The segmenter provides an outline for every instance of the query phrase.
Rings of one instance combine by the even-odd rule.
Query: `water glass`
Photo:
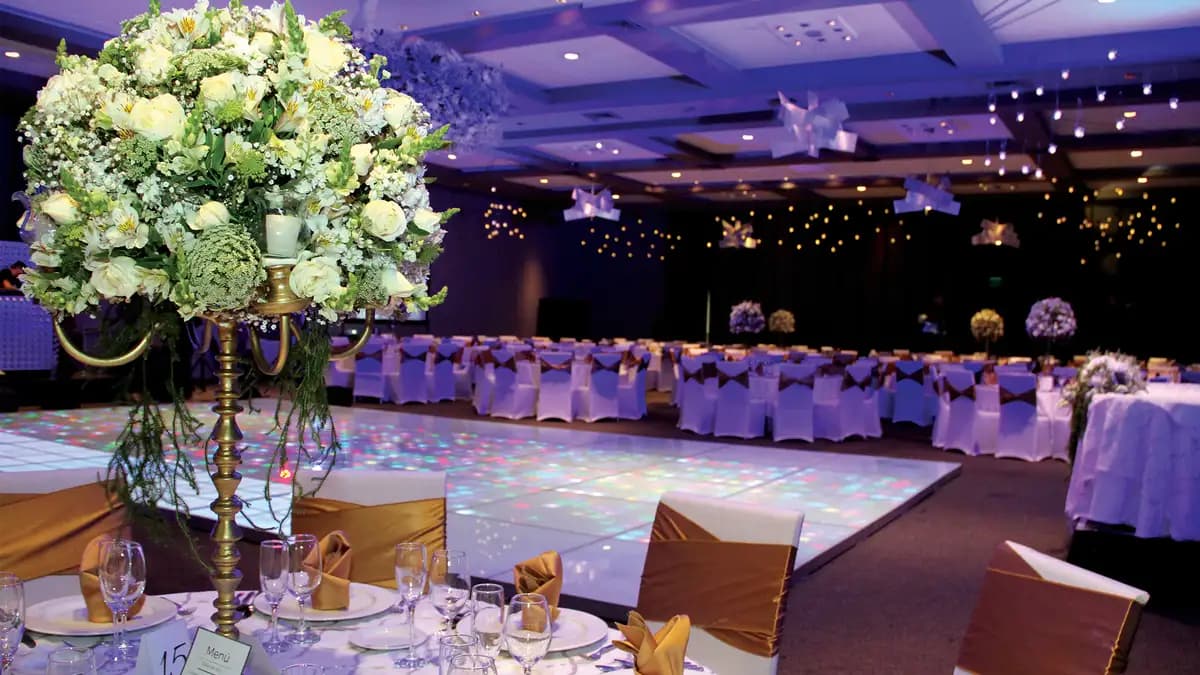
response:
[[[494,659],[499,655],[502,644],[503,620],[506,604],[503,587],[493,583],[481,583],[472,587],[472,632],[479,642],[479,653]]]
[[[101,543],[98,570],[99,583],[103,599],[114,616],[114,630],[112,647],[104,657],[105,669],[123,670],[135,664],[137,652],[137,640],[128,638],[126,631],[129,611],[144,593],[147,573],[145,556],[141,545],[130,540],[114,539]]]
[[[453,657],[450,667],[447,675],[497,675],[496,665],[493,657],[476,654],[463,654]]]
[[[49,655],[46,675],[92,675],[95,671],[95,665],[93,655],[89,648],[65,647],[56,650]]]
[[[455,657],[461,655],[471,654],[479,643],[473,635],[449,634],[440,638],[438,656],[439,675],[448,675],[451,660]]]
[[[400,600],[407,608],[409,629],[409,644],[407,655],[396,660],[395,665],[400,668],[416,669],[424,665],[425,659],[416,654],[417,634],[415,626],[415,613],[416,603],[424,593],[427,575],[426,558],[426,549],[423,543],[416,542],[406,542],[395,545],[395,577]]]
[[[443,627],[439,635],[455,632],[454,620],[464,609],[469,598],[471,586],[466,553],[462,551],[450,550],[437,550],[431,556],[429,570],[430,591],[432,604],[443,618]]]
[[[21,641],[24,631],[25,614],[23,584],[20,578],[10,572],[0,572],[0,673],[8,672]]]
[[[546,656],[552,635],[552,627],[549,606],[545,597],[540,594],[518,594],[513,597],[504,625],[504,635],[508,652],[523,669],[525,675],[532,675],[534,666]]]
[[[299,620],[297,628],[289,637],[289,641],[298,645],[311,645],[319,641],[319,635],[308,626],[305,609],[311,598],[312,594],[320,584],[322,572],[322,562],[316,536],[311,534],[298,534],[290,536],[287,540],[288,552],[288,565],[287,584],[288,592],[296,598],[299,606]]]
[[[270,539],[260,543],[260,592],[270,605],[271,611],[270,626],[262,642],[263,649],[269,654],[279,653],[288,649],[288,642],[280,637],[278,627],[278,607],[287,591],[287,585],[290,567],[288,546],[285,540]]]

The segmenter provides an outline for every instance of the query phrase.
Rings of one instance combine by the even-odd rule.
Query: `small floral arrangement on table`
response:
[[[1033,303],[1025,323],[1026,329],[1031,337],[1052,341],[1068,338],[1075,334],[1077,327],[1075,315],[1072,306],[1066,301],[1057,297],[1050,297]]]
[[[731,333],[738,334],[762,332],[766,326],[766,320],[759,303],[748,301],[744,301],[731,308],[729,324]]]
[[[1064,404],[1072,407],[1071,432],[1068,447],[1069,456],[1073,462],[1077,447],[1086,429],[1088,410],[1095,394],[1133,394],[1147,390],[1146,380],[1139,363],[1134,357],[1116,352],[1092,352],[1074,378],[1064,384],[1061,395]]]
[[[785,334],[790,334],[795,332],[795,318],[792,312],[784,309],[779,309],[771,313],[768,319],[769,330],[773,332]]]
[[[970,329],[975,340],[985,343],[985,352],[990,352],[990,344],[1002,338],[1004,334],[1004,320],[994,309],[985,308],[974,314],[970,320]]]

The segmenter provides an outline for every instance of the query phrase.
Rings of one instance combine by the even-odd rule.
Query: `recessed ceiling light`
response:
[[[867,190],[866,186],[862,185],[858,185],[857,187],[856,185],[856,191],[860,192],[864,192]]]
[[[599,150],[599,149],[603,149],[603,143],[601,142],[596,142],[595,144],[595,148]]]
[[[961,164],[965,166],[969,166],[972,165],[974,160],[971,158],[964,158],[961,160]]]
[[[621,197],[621,195],[619,194],[613,194],[612,197],[615,200],[619,200]]]
[[[547,178],[540,178],[539,181],[540,184],[547,184],[549,183],[549,179]]]
[[[619,148],[613,148],[610,152],[614,155],[619,155],[620,151]]]
[[[1137,179],[1137,183],[1142,184],[1144,184],[1148,182],[1148,178],[1144,176],[1139,176]]]
[[[779,32],[783,32],[786,28],[782,25],[776,25],[775,30]]]
[[[1116,0],[1098,0],[1096,1],[1100,4],[1112,4],[1116,2]]]
[[[576,52],[566,52],[562,54],[564,59],[570,61],[576,61],[580,59],[580,54]]]
[[[457,155],[453,153],[449,153],[447,156],[447,159],[453,161],[458,159]]]
[[[1141,158],[1143,155],[1143,151],[1141,150],[1132,150],[1129,155],[1133,158]]]
[[[473,12],[473,16],[475,17],[479,17],[482,15],[481,14],[480,10],[474,10]]]
[[[844,35],[843,36],[843,40],[848,42],[852,40],[852,36],[848,34]]]
[[[748,134],[742,134],[740,138],[744,141],[753,141],[755,137],[751,134],[747,133]]]
[[[17,51],[10,50],[4,52],[4,55],[9,58],[14,58],[12,59],[20,58],[21,54]]]
[[[794,46],[798,46],[796,47],[802,46],[802,44],[803,44],[801,40],[797,39],[798,40],[794,40]]]
[[[1132,119],[1137,117],[1137,111],[1123,111],[1123,117],[1127,119]]]
[[[837,25],[837,21],[832,19],[827,21],[827,25],[831,27],[833,27]]]
[[[680,178],[682,177],[682,173],[678,171],[674,171],[670,174],[672,178]]]

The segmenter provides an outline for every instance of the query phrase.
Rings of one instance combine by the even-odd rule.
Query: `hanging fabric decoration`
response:
[[[959,215],[961,204],[955,200],[953,194],[949,191],[950,181],[948,177],[944,176],[935,185],[913,177],[907,178],[904,183],[904,187],[907,191],[906,197],[901,200],[894,200],[894,212],[898,214],[926,210],[936,210],[952,215]]]
[[[720,248],[744,248],[751,249],[757,247],[758,241],[753,236],[753,224],[744,224],[739,221],[735,220],[731,223],[722,219],[723,237],[719,245]]]
[[[972,236],[971,243],[978,246],[983,245],[1020,247],[1019,237],[1013,225],[985,219],[980,223],[981,231]]]
[[[575,202],[572,207],[563,211],[564,220],[568,222],[585,218],[600,218],[615,221],[619,221],[621,210],[614,208],[614,200],[610,190],[605,189],[598,193],[576,187],[572,192],[572,196]]]
[[[819,103],[816,93],[808,92],[808,109],[801,108],[782,93],[778,92],[780,107],[779,116],[785,131],[784,137],[771,145],[772,157],[777,158],[805,151],[812,158],[818,157],[821,149],[827,149],[853,153],[857,143],[857,134],[843,130],[842,125],[850,117],[845,103],[835,98]]]

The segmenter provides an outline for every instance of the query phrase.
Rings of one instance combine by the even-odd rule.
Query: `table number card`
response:
[[[164,625],[142,635],[134,671],[136,675],[181,675],[189,652],[191,641],[187,625],[181,620],[172,620]]]
[[[197,632],[181,675],[240,675],[244,670],[249,660],[251,649],[250,645],[222,636],[214,632],[201,628]]]

